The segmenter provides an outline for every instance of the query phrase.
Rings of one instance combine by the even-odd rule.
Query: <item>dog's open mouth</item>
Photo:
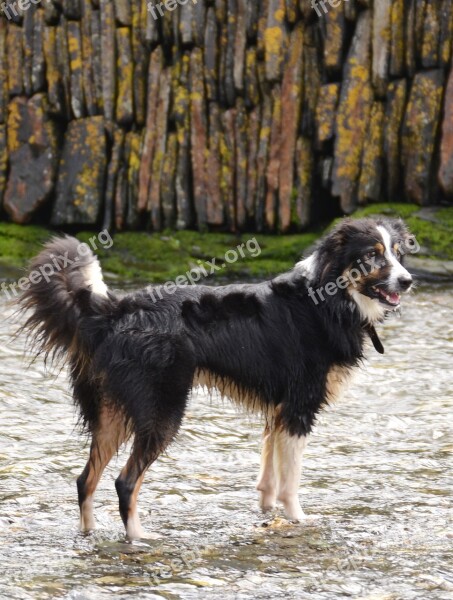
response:
[[[371,297],[378,299],[381,303],[394,308],[398,307],[400,305],[401,297],[399,293],[395,292],[390,292],[384,289],[383,287],[373,286],[370,291]]]

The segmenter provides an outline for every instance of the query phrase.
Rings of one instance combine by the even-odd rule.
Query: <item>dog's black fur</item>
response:
[[[386,228],[394,242],[402,243],[409,233],[401,222],[365,220],[345,220],[319,244],[309,270],[298,268],[263,283],[216,287],[198,286],[179,287],[172,295],[162,289],[162,300],[146,289],[120,297],[108,291],[105,295],[94,293],[87,284],[87,273],[97,259],[92,255],[78,256],[79,241],[69,237],[54,238],[32,263],[31,270],[37,270],[57,257],[66,255],[72,263],[53,275],[49,283],[44,280],[31,285],[22,298],[22,305],[28,312],[27,327],[41,351],[64,357],[69,363],[74,396],[84,424],[93,437],[93,447],[99,446],[100,431],[105,427],[101,416],[106,409],[116,425],[116,446],[133,434],[134,442],[131,460],[117,482],[122,517],[126,525],[137,480],[174,438],[180,426],[196,373],[208,373],[214,383],[236,389],[234,396],[266,414],[279,410],[279,426],[290,436],[306,436],[312,429],[317,413],[329,401],[328,376],[333,367],[348,370],[357,366],[362,359],[370,324],[354,303],[346,288],[316,305],[308,294],[309,287],[316,288],[335,281],[355,261],[365,255],[381,241],[376,232],[376,222]],[[78,482],[81,508],[87,497],[93,462],[92,458]],[[363,280],[362,286],[387,285],[386,265]]]

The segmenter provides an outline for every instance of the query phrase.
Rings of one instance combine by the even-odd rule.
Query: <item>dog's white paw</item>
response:
[[[273,510],[276,506],[276,498],[275,494],[261,491],[259,491],[259,506],[261,510],[265,513]]]
[[[281,500],[284,508],[284,513],[286,518],[292,521],[299,522],[303,521],[306,517],[305,513],[304,513],[297,497],[295,498],[290,498]]]
[[[95,522],[93,512],[93,505],[92,498],[87,498],[83,504],[81,509],[79,527],[81,532],[86,533],[95,530]]]
[[[285,515],[288,520],[295,522],[299,522],[299,523],[305,520],[306,516],[302,509],[299,506],[300,510],[288,511],[285,510]]]
[[[126,531],[127,538],[131,540],[138,540],[145,537],[144,531],[141,525],[139,517],[137,513],[133,513],[129,518],[127,522]]]

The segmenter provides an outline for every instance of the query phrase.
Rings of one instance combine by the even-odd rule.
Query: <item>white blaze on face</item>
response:
[[[391,266],[389,281],[389,285],[390,289],[398,289],[399,285],[398,279],[401,278],[411,279],[411,275],[401,264],[393,253],[392,251],[391,238],[389,233],[385,227],[381,226],[376,226],[382,237],[385,249],[384,257]]]

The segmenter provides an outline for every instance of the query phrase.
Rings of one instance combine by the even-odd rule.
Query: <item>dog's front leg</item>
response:
[[[298,490],[301,476],[302,460],[303,452],[306,446],[307,440],[305,436],[291,435],[283,429],[280,428],[275,431],[274,450],[274,462],[276,474],[277,488],[277,499],[283,504],[286,517],[292,520],[299,521],[304,518],[304,513],[301,507],[298,496]]]
[[[266,425],[263,435],[261,458],[261,464],[260,471],[256,488],[259,492],[259,507],[265,512],[271,510],[275,507],[277,494],[275,468],[274,467],[274,451],[275,431],[273,425]]]

